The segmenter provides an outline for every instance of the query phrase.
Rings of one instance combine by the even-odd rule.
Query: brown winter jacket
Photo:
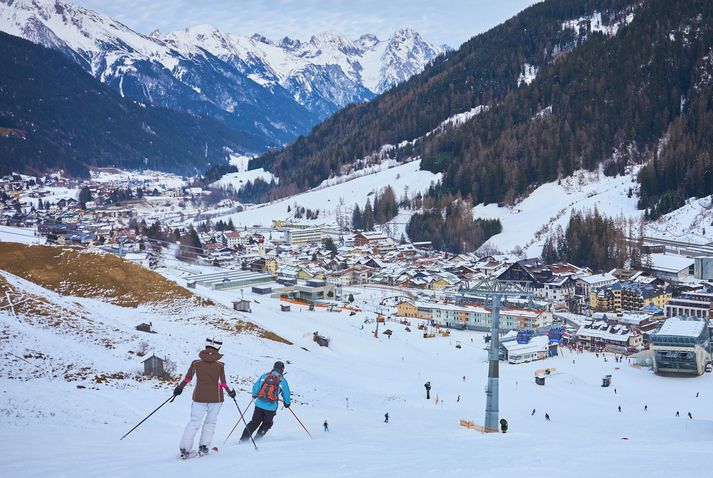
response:
[[[192,381],[194,375],[197,376],[194,393],[192,398],[194,402],[207,403],[219,403],[224,401],[223,389],[228,387],[226,381],[223,362],[218,361],[222,356],[216,349],[207,348],[199,353],[200,360],[193,361],[189,368],[183,381],[180,385],[181,388]]]

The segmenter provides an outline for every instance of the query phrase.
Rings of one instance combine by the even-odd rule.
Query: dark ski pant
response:
[[[251,421],[247,425],[242,434],[241,440],[247,440],[257,429],[257,438],[261,437],[266,434],[273,424],[273,420],[276,414],[276,411],[269,411],[255,406]]]

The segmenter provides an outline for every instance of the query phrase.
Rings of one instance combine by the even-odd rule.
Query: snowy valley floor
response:
[[[485,435],[459,427],[461,417],[483,423],[487,366],[482,334],[454,331],[450,338],[423,339],[414,324],[410,333],[397,323],[385,324],[395,332],[392,338],[374,338],[364,319],[375,314],[299,310],[282,313],[277,300],[245,293],[245,297],[258,300],[248,318],[295,343],[291,346],[246,335],[227,335],[206,324],[158,313],[150,317],[158,334],[140,336],[157,355],[169,354],[183,373],[207,336],[216,333],[223,337],[226,368],[232,384],[237,384],[240,407],[248,405],[250,383],[277,359],[288,361],[286,377],[295,395],[293,409],[315,437],[310,440],[287,410],[279,410],[274,426],[255,452],[250,444],[237,445],[238,429],[226,446],[222,442],[239,416],[232,401],[224,403],[213,444],[222,450],[215,455],[184,462],[177,459],[178,442],[190,412],[190,389],[121,442],[120,437],[171,394],[172,386],[152,381],[110,380],[108,384],[33,377],[42,373],[13,357],[46,346],[48,355],[81,364],[85,360],[98,370],[135,372],[141,361],[125,354],[134,344],[117,339],[116,349],[31,326],[1,311],[3,367],[0,413],[0,468],[3,477],[102,477],[214,476],[225,473],[237,476],[270,475],[296,477],[443,477],[496,475],[500,477],[600,477],[607,474],[654,477],[699,476],[708,468],[713,424],[711,374],[694,378],[658,377],[649,371],[582,353],[519,365],[501,364],[501,417],[509,419],[510,433]],[[119,336],[131,335],[138,320],[128,316],[113,319],[106,329]],[[533,371],[546,367],[557,368],[544,387],[534,384]],[[310,339],[314,330],[333,339],[329,348],[320,348]],[[221,303],[240,295],[202,291]],[[86,311],[101,307],[99,301],[80,299]],[[604,374],[613,374],[612,388],[599,387]],[[426,400],[423,385],[429,379],[433,385],[432,400]],[[327,418],[331,431],[325,434],[320,425]],[[391,423],[382,421],[388,411]],[[545,411],[553,421],[545,422]]]

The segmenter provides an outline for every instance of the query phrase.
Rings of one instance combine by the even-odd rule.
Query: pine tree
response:
[[[352,215],[352,229],[356,230],[360,230],[364,229],[363,218],[358,204],[355,204]]]
[[[369,199],[368,198],[362,216],[362,223],[364,230],[368,231],[372,231],[374,228],[374,215],[372,207]]]

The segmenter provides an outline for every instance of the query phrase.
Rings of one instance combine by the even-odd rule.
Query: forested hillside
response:
[[[710,71],[710,54],[713,43],[713,2],[653,0],[637,11],[634,20],[611,38],[592,31],[589,39],[562,60],[542,69],[532,84],[511,93],[497,106],[478,116],[461,128],[425,139],[420,150],[424,157],[423,168],[444,172],[443,188],[450,192],[472,197],[475,203],[512,202],[538,185],[570,174],[577,169],[594,169],[604,162],[606,174],[622,173],[627,164],[647,161],[657,155],[660,140],[666,139],[660,161],[654,163],[655,173],[645,169],[642,178],[648,182],[642,189],[642,206],[653,206],[660,195],[680,188],[688,196],[710,194],[711,180],[704,184],[704,163],[710,165],[710,154],[705,154],[701,148],[710,148],[704,137],[710,129],[710,93],[699,100],[705,92],[695,85],[702,80],[701,70]],[[678,171],[663,179],[661,168]],[[694,171],[702,174],[694,179]]]
[[[281,178],[281,186],[288,188],[293,182],[301,189],[315,186],[332,174],[338,174],[342,167],[377,150],[384,144],[395,144],[422,136],[453,115],[467,111],[477,106],[497,103],[517,89],[526,70],[535,71],[577,45],[580,37],[574,29],[562,28],[564,22],[591,14],[595,11],[611,12],[602,21],[615,23],[626,17],[626,11],[639,3],[631,0],[557,0],[537,4],[497,27],[468,41],[458,49],[438,59],[422,73],[369,102],[345,108],[314,128],[308,136],[302,137],[283,150],[270,153],[251,163],[252,168],[265,167]]]
[[[686,198],[713,193],[712,151],[713,2],[701,0],[650,0],[642,2],[549,1],[533,6],[499,27],[475,38],[406,83],[371,102],[343,110],[285,149],[260,158],[254,166],[270,167],[284,189],[312,187],[354,161],[386,145],[423,137],[394,150],[392,157],[422,156],[424,169],[444,173],[440,194],[456,195],[480,203],[513,203],[539,185],[566,176],[579,169],[596,169],[603,164],[606,175],[622,174],[627,165],[647,163],[640,175],[640,206],[653,218],[681,206]],[[479,105],[491,106],[460,127],[447,129],[444,133],[424,135],[448,117]],[[526,72],[537,74],[529,84],[518,83]]]
[[[141,105],[123,97],[94,78],[61,53],[41,47],[20,38],[0,33],[0,62],[3,66],[0,72],[0,176],[11,172],[40,173],[49,168],[60,168],[72,175],[87,176],[89,166],[114,166],[126,168],[153,168],[188,174],[203,170],[209,161],[225,161],[227,149],[253,143],[258,148],[260,140],[247,133],[236,132],[215,121],[171,110]]]

